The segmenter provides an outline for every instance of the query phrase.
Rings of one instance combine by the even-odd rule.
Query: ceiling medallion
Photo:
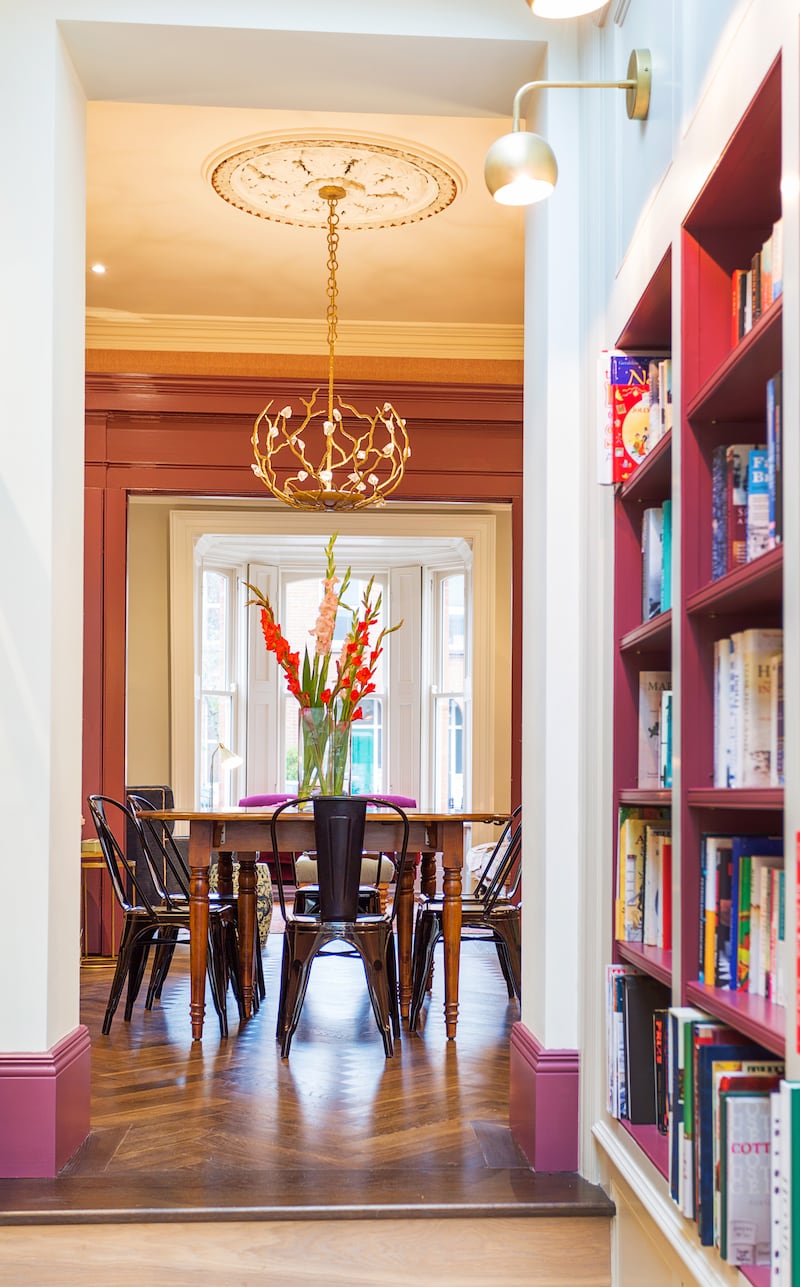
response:
[[[320,196],[320,188],[331,184],[345,191],[339,206],[339,227],[347,229],[392,227],[422,220],[445,210],[457,196],[461,182],[441,162],[404,148],[371,140],[307,135],[295,138],[266,139],[222,157],[210,170],[210,182],[218,195],[239,209],[262,218],[303,227],[326,227],[329,207]]]

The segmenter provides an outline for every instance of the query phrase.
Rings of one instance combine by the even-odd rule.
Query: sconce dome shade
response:
[[[573,18],[594,12],[603,7],[607,0],[565,0],[527,0],[534,15],[545,18]]]
[[[549,197],[556,186],[558,171],[556,158],[549,144],[539,135],[526,131],[518,130],[500,137],[490,147],[486,156],[484,174],[488,190],[497,202],[506,205],[529,205]]]

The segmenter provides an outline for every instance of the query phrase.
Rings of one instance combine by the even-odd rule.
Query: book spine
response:
[[[726,447],[721,445],[714,448],[712,455],[712,496],[711,500],[712,518],[711,563],[711,579],[716,580],[727,573],[727,520],[726,497]]]
[[[767,450],[752,449],[748,457],[748,468],[746,514],[746,561],[749,562],[766,552],[770,547],[770,523],[769,464]]]

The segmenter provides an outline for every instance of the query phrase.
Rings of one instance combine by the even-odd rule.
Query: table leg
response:
[[[208,876],[212,839],[212,822],[203,820],[191,820],[190,825],[189,851],[190,885],[190,961],[191,993],[190,1014],[193,1040],[202,1040],[205,1008],[205,990],[207,966],[209,906],[208,901]]]
[[[443,858],[443,932],[445,979],[445,1014],[446,1034],[449,1041],[455,1038],[458,1018],[458,1005],[460,946],[462,919],[461,895],[462,883],[463,847],[464,843],[462,822],[452,823],[448,822],[441,824],[441,850]]]
[[[233,900],[233,865],[231,852],[219,851],[217,865],[218,875],[218,892],[223,900]]]
[[[398,893],[397,918],[397,937],[399,964],[399,1000],[401,1016],[407,1019],[409,1014],[411,993],[411,968],[414,897],[414,864],[409,854],[404,870],[400,889]]]
[[[245,1015],[249,1017],[252,1013],[254,966],[254,947],[256,920],[256,875],[255,870],[256,852],[238,852],[239,869],[238,878],[238,911],[239,947],[242,977],[242,985]]]
[[[420,865],[420,892],[429,898],[436,897],[436,853],[432,851],[422,851]]]

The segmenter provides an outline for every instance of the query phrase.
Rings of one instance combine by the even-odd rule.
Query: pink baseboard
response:
[[[576,1050],[547,1050],[521,1022],[512,1027],[510,1053],[510,1097],[509,1118],[512,1135],[534,1169],[538,1171],[576,1171],[578,1167],[579,1056]]]
[[[88,1029],[81,1025],[50,1049],[40,1053],[0,1053],[0,1178],[34,1178],[54,1177],[88,1136],[90,1127],[90,1042]]]

